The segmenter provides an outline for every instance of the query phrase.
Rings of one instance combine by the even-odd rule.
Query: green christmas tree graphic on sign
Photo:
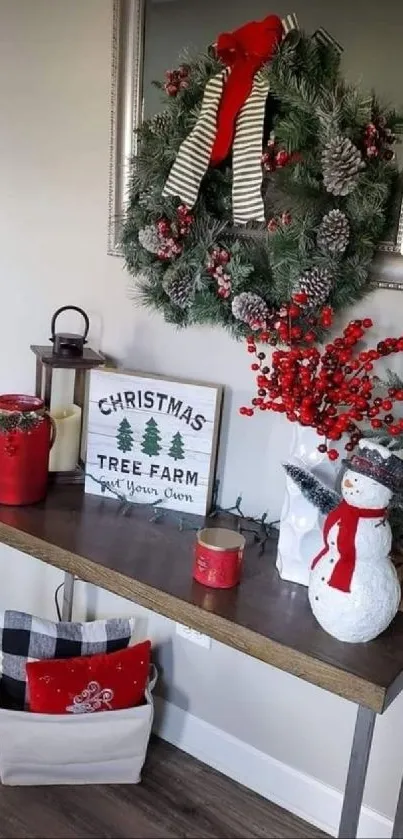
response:
[[[147,421],[141,444],[141,449],[143,453],[151,457],[158,455],[161,451],[161,437],[158,426],[154,419],[152,417]]]
[[[117,442],[117,448],[124,453],[131,451],[133,448],[133,431],[131,426],[127,419],[124,417],[118,427],[116,436]]]
[[[168,455],[175,460],[185,459],[184,444],[183,439],[180,433],[178,432],[172,437],[171,446]]]

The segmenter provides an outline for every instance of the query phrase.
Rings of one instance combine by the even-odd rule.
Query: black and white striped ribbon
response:
[[[234,223],[241,224],[254,220],[264,222],[264,208],[261,193],[262,171],[261,162],[265,106],[270,84],[262,78],[262,74],[258,72],[255,77],[250,95],[240,110],[236,123],[233,147],[233,186],[232,190]],[[190,209],[195,204],[202,179],[208,168],[216,134],[217,115],[225,81],[231,71],[227,68],[207,82],[199,116],[196,125],[181,145],[163,190],[162,196],[178,196]],[[284,37],[299,27],[296,15],[292,14],[282,20]]]
[[[322,28],[317,29],[313,35],[313,39],[317,41],[317,42],[326,46],[332,46],[340,55],[343,51],[343,47],[336,40],[333,36],[328,33],[326,29]]]
[[[252,91],[242,108],[238,116],[233,144],[233,157],[232,161],[233,169],[232,197],[233,219],[236,224],[245,224],[251,220],[265,222],[264,209],[261,191],[262,177],[262,150],[265,108],[269,87],[268,81],[264,80],[261,74],[257,73],[254,79]]]
[[[199,116],[196,124],[190,133],[181,145],[162,193],[163,196],[178,196],[190,209],[196,202],[201,181],[208,168],[216,133],[217,114],[222,94],[224,83],[229,74],[226,68],[220,73],[214,76],[206,85]]]

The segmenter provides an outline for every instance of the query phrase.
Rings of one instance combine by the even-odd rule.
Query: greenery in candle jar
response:
[[[44,417],[34,412],[9,412],[5,413],[0,413],[0,433],[9,433],[17,430],[28,433],[38,426],[42,422]]]

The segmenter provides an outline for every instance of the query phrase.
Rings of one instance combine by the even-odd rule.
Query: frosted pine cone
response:
[[[334,209],[324,216],[320,225],[317,236],[317,243],[320,248],[333,254],[343,254],[347,247],[349,240],[350,232],[350,228],[348,220],[345,214],[340,209]]]
[[[322,153],[322,161],[323,179],[326,190],[331,194],[343,196],[347,195],[355,188],[360,172],[365,166],[360,152],[350,139],[337,134],[327,144]]]
[[[149,252],[154,254],[158,253],[161,247],[161,239],[159,234],[155,226],[151,225],[146,227],[139,230],[138,237],[139,242],[142,247]]]
[[[168,111],[163,111],[160,113],[155,115],[150,119],[149,123],[149,127],[153,134],[157,134],[166,133],[171,124],[171,119],[170,115]]]
[[[265,327],[270,314],[269,308],[263,299],[257,294],[249,292],[243,292],[234,298],[232,305],[232,312],[235,318],[245,323],[253,330],[257,330]]]
[[[304,271],[301,275],[298,287],[295,291],[300,292],[304,292],[307,296],[307,305],[317,308],[321,307],[327,300],[330,294],[332,286],[332,277],[329,271],[324,268],[322,269],[314,267],[314,268]]]
[[[174,304],[183,309],[187,308],[191,305],[194,291],[194,283],[190,278],[174,271],[167,271],[164,283],[164,288],[166,293]]]

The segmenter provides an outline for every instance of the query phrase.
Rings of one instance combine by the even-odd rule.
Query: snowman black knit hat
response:
[[[344,460],[343,464],[349,469],[372,479],[389,489],[393,492],[397,492],[403,488],[403,460],[395,455],[383,446],[373,443],[369,441],[361,440],[359,444],[359,451],[353,455],[350,460]]]

